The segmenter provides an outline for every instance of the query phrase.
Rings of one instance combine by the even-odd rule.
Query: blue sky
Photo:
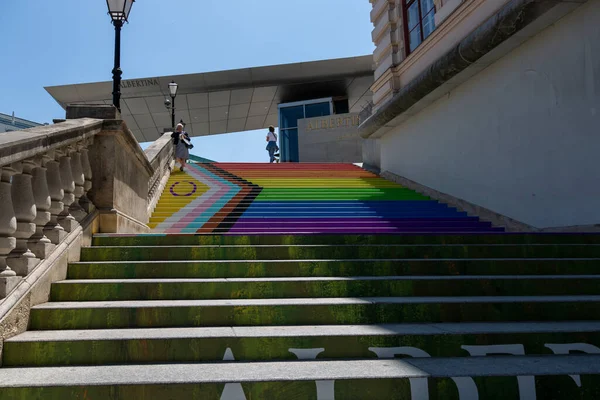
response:
[[[137,0],[131,12],[130,23],[124,27],[122,35],[122,66],[124,79],[140,77],[193,73],[363,55],[372,53],[370,13],[371,6],[367,0]],[[0,112],[10,114],[13,110],[19,117],[40,122],[51,122],[53,118],[64,117],[64,112],[43,88],[47,86],[112,80],[114,30],[109,21],[105,0],[0,0],[0,34],[3,39],[0,66],[1,91]],[[220,161],[264,161],[266,155],[263,131],[194,138],[194,153]]]

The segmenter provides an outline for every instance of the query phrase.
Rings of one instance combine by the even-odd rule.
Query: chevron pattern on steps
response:
[[[505,399],[542,400],[600,399],[600,235],[466,233],[406,235],[96,235],[93,247],[82,249],[81,260],[69,265],[67,279],[53,284],[50,302],[32,307],[29,331],[5,341],[0,372],[0,399],[112,399],[154,399],[250,400],[257,399],[366,400]]]
[[[260,164],[207,163],[203,164],[190,164],[185,173],[177,171],[173,173],[148,225],[157,232],[178,233],[279,234],[291,233],[298,234],[406,233],[491,232],[502,230],[456,210],[350,164]]]

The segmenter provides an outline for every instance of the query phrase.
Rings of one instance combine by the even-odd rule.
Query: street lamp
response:
[[[178,84],[173,81],[168,85],[168,87],[170,96],[172,100],[171,103],[171,125],[174,129],[175,127],[175,98],[177,94],[178,86]]]
[[[128,17],[132,6],[135,0],[107,0],[108,11],[115,29],[115,50],[113,76],[113,105],[121,112],[120,101],[120,88],[122,71],[120,67],[120,48],[121,30],[123,23],[128,21]]]

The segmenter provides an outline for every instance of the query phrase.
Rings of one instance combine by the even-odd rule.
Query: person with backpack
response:
[[[267,136],[266,135],[266,140],[268,143],[266,147],[267,152],[268,151],[270,159],[270,163],[273,163],[275,160],[275,153],[280,150],[277,144],[277,134],[275,133],[275,129],[273,126],[269,126],[269,130]]]
[[[183,124],[179,123],[176,128],[176,131],[171,134],[172,139],[175,146],[175,159],[179,162],[180,166],[180,171],[184,171],[185,164],[189,158],[189,149],[193,148],[189,134],[183,130]]]

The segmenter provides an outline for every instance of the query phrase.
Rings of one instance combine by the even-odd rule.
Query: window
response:
[[[435,22],[434,18],[435,14],[435,8],[433,0],[405,0],[405,12],[406,42],[408,42],[407,50],[407,54],[413,51],[432,33],[435,28]]]
[[[308,118],[332,115],[332,98],[325,99],[311,100],[300,102],[279,104],[279,135],[281,161],[288,162],[299,162],[298,132],[298,120]]]

